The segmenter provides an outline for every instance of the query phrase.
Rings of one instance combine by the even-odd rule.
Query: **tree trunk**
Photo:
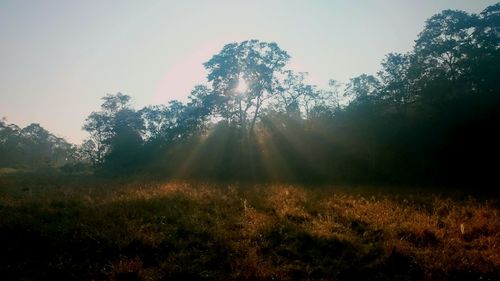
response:
[[[261,98],[260,94],[259,97],[257,99],[256,110],[255,110],[251,125],[250,130],[250,132],[253,132],[256,121],[261,104],[261,101],[260,96]]]

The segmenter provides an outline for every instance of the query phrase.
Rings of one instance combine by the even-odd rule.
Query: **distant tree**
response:
[[[93,158],[91,162],[96,166],[101,164],[104,162],[104,158],[106,154],[109,150],[109,140],[111,137],[112,132],[110,126],[110,117],[102,113],[96,112],[92,112],[87,118],[83,127],[84,130],[88,132],[90,136],[85,142],[85,150],[88,156]],[[91,147],[94,151],[87,150]]]
[[[74,152],[75,147],[62,138],[55,136],[38,124],[34,123],[22,128],[14,124],[7,124],[5,119],[0,121],[0,156],[0,166],[13,167],[20,167],[35,168],[51,166],[60,166],[73,160],[72,156]]]
[[[90,139],[85,139],[82,144],[78,146],[77,150],[77,154],[75,155],[79,162],[92,164],[92,166],[96,167],[100,164],[99,159],[100,159],[99,150],[96,146],[97,143],[95,142]]]
[[[206,88],[196,86],[189,97],[189,103],[185,104],[176,100],[170,101],[165,111],[166,121],[165,125],[162,131],[162,139],[164,143],[172,143],[187,139],[199,133],[203,128],[207,119],[210,115],[211,111],[212,101],[205,90]]]
[[[0,165],[4,167],[19,165],[21,160],[19,156],[21,153],[21,137],[20,128],[14,124],[7,124],[6,119],[2,118],[0,121],[0,155],[3,155],[0,158]]]
[[[180,115],[180,123],[186,137],[192,136],[202,131],[205,127],[206,123],[215,112],[217,104],[221,101],[219,96],[206,86],[204,85],[196,85],[188,97],[189,101]]]
[[[20,130],[23,137],[23,149],[27,158],[26,159],[30,166],[44,166],[50,164],[51,140],[49,139],[50,133],[38,124],[33,123]]]
[[[400,106],[408,103],[414,101],[416,97],[413,94],[410,83],[411,83],[409,74],[411,59],[411,54],[389,53],[382,62],[382,70],[377,73],[380,78],[381,84],[381,90],[379,93],[380,98],[387,100],[396,105]]]
[[[116,109],[119,110],[113,114],[111,126],[112,136],[106,141],[109,146],[109,152],[105,157],[105,162],[107,170],[121,171],[119,172],[128,171],[134,167],[141,164],[141,150],[143,142],[142,136],[144,125],[143,120],[138,112],[127,107],[124,107]]]
[[[286,113],[289,117],[296,118],[305,118],[308,116],[310,109],[320,101],[319,93],[316,89],[316,87],[307,83],[306,80],[308,73],[304,72],[295,73],[291,70],[287,70],[283,72],[281,79],[277,79],[276,82],[274,101],[275,108],[280,112]]]
[[[97,165],[103,165],[105,157],[111,153],[113,147],[122,143],[116,139],[121,139],[125,136],[132,137],[139,136],[140,138],[143,128],[143,122],[139,114],[129,107],[130,97],[121,93],[115,95],[107,95],[102,98],[103,102],[101,106],[101,111],[97,112],[92,112],[86,120],[83,129],[91,135],[86,142],[86,148],[93,148],[95,151],[87,153],[89,157],[96,157],[91,162]]]
[[[353,103],[363,103],[371,99],[376,98],[379,92],[381,86],[379,80],[372,75],[362,74],[361,75],[350,79],[349,83],[347,83],[345,91],[343,96],[351,98]]]
[[[340,88],[342,87],[342,83],[334,79],[330,79],[328,83],[329,88],[327,89],[323,95],[328,107],[332,107],[336,110],[340,109],[342,106],[343,101]]]
[[[315,91],[313,106],[309,111],[308,118],[316,119],[321,118],[329,118],[333,117],[340,112],[345,104],[345,100],[342,94],[341,87],[344,85],[338,81],[334,79],[330,79],[328,83],[328,88]]]
[[[219,101],[219,97],[210,88],[205,85],[196,85],[188,97],[189,101],[188,106],[190,107],[199,109],[199,115],[202,119],[212,114],[216,106]]]
[[[161,138],[168,125],[169,127],[169,115],[168,108],[163,105],[155,105],[151,106],[148,106],[138,111],[143,121],[144,125],[144,140],[153,140]]]
[[[114,95],[108,94],[102,98],[103,102],[100,108],[104,111],[103,112],[109,114],[107,115],[111,115],[120,111],[124,109],[126,109],[130,108],[130,104],[129,103],[131,99],[130,96],[122,94],[123,93],[118,92],[118,93]]]

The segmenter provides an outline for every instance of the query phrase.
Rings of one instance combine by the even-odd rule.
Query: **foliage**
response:
[[[53,166],[61,166],[65,164],[74,162],[79,160],[76,154],[76,147],[67,142],[62,138],[56,136],[50,133],[38,124],[34,123],[22,128],[14,124],[7,124],[5,119],[0,121],[0,167],[27,168],[39,168]]]
[[[284,51],[280,49],[276,43],[271,43],[261,42],[257,40],[251,40],[238,43],[227,44],[220,53],[215,55],[207,62],[204,65],[208,72],[208,82],[212,83],[213,91],[218,96],[217,112],[224,118],[231,122],[235,122],[245,131],[248,127],[251,132],[259,115],[259,111],[264,102],[275,94],[276,79],[275,75],[284,67],[290,56]],[[238,83],[242,83],[242,80],[246,81],[248,88],[243,92],[237,92]]]
[[[414,49],[407,53],[390,53],[384,58],[376,75],[362,74],[344,83],[331,79],[328,89],[319,89],[307,81],[307,73],[296,73],[287,67],[290,56],[275,43],[252,40],[228,44],[203,65],[208,71],[207,85],[195,85],[186,103],[172,101],[165,105],[148,106],[137,110],[131,107],[129,96],[120,93],[104,96],[100,111],[90,113],[83,127],[90,136],[73,154],[75,159],[92,163],[96,172],[113,173],[145,173],[163,176],[204,179],[269,181],[276,180],[317,182],[321,181],[452,184],[492,180],[496,178],[494,168],[487,163],[500,157],[496,127],[500,118],[500,101],[498,77],[500,62],[500,3],[485,8],[480,14],[470,14],[462,11],[446,10],[429,18],[416,39]],[[38,135],[34,145],[24,145],[23,155],[33,155],[33,159],[58,158],[52,144],[43,144],[49,134],[36,127],[21,129],[2,123],[3,154],[9,157],[8,163],[16,163],[10,154],[19,151],[20,133],[27,141],[29,135]]]

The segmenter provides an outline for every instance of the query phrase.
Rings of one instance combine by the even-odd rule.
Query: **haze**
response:
[[[89,112],[99,109],[100,98],[108,93],[122,92],[133,97],[137,107],[161,103],[174,99],[184,100],[195,84],[205,82],[205,72],[202,65],[226,43],[248,39],[256,39],[275,42],[292,56],[291,67],[296,70],[310,72],[310,82],[323,86],[331,77],[343,81],[361,73],[375,73],[384,55],[390,52],[405,52],[411,49],[413,40],[422,29],[425,19],[444,9],[458,9],[476,13],[496,1],[383,1],[344,1],[181,1],[144,1],[0,1],[0,117],[6,116],[9,121],[23,126],[35,122],[75,143],[80,143],[86,134],[80,128]]]

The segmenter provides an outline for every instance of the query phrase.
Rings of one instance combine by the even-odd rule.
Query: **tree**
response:
[[[111,115],[124,109],[126,109],[130,107],[129,103],[131,99],[130,96],[122,94],[123,93],[118,92],[118,93],[114,95],[108,94],[101,99],[104,101],[101,106],[102,111],[110,115]]]
[[[344,96],[351,98],[353,103],[362,103],[367,101],[377,96],[380,89],[380,81],[372,75],[362,74],[358,76],[350,79],[349,83],[346,86]]]
[[[110,120],[109,116],[102,113],[96,112],[92,112],[87,118],[83,127],[83,129],[89,133],[89,139],[85,140],[86,146],[86,151],[88,152],[88,156],[93,158],[91,162],[96,166],[102,164],[104,161],[104,157],[109,150],[109,145],[108,141],[111,137]],[[88,151],[91,147],[94,151]]]
[[[379,95],[382,99],[387,100],[398,106],[406,104],[414,100],[415,97],[410,88],[409,73],[411,58],[411,54],[389,53],[382,62],[382,70],[378,72],[378,76],[380,77],[382,90],[380,91]]]
[[[217,113],[230,122],[235,123],[244,131],[253,131],[254,126],[262,106],[265,101],[274,94],[275,82],[275,75],[282,69],[289,59],[289,55],[284,51],[280,49],[276,43],[261,42],[257,40],[251,40],[238,43],[233,43],[225,45],[221,51],[204,64],[205,67],[208,71],[208,80],[211,84],[214,92],[218,97],[218,103],[216,107]],[[241,87],[245,83],[247,87]]]
[[[79,161],[81,162],[88,163],[92,164],[92,166],[97,167],[100,163],[100,159],[104,157],[99,156],[100,150],[96,147],[97,143],[90,139],[87,139],[83,141],[83,142],[77,149],[77,156]]]
[[[22,128],[14,124],[7,124],[3,118],[0,122],[0,156],[0,166],[11,167],[18,167],[37,168],[51,166],[60,166],[73,160],[72,157],[75,147],[62,138],[56,136],[51,133],[38,124],[34,123]]]
[[[139,113],[144,124],[144,140],[156,140],[162,137],[163,134],[169,124],[168,108],[163,105],[154,105],[145,107],[137,112]]]
[[[303,72],[296,73],[291,70],[287,70],[282,72],[282,77],[276,80],[275,95],[275,107],[278,111],[286,113],[288,117],[297,118],[307,117],[311,108],[319,101],[319,94],[315,86],[306,83],[306,78],[309,73]]]
[[[479,16],[474,33],[472,34],[473,40],[473,46],[468,53],[469,60],[471,86],[475,92],[491,94],[500,91],[500,86],[498,82],[498,73],[500,73],[500,2],[484,9]]]
[[[340,88],[342,87],[342,83],[334,79],[330,79],[328,83],[329,88],[327,89],[323,95],[328,107],[333,107],[336,111],[340,109],[342,105],[342,100]]]
[[[38,124],[33,123],[20,130],[23,140],[23,149],[27,158],[27,163],[29,163],[29,166],[44,166],[50,163],[51,143],[49,137],[50,133]]]
[[[108,170],[124,172],[129,171],[134,167],[141,164],[141,151],[143,140],[141,136],[143,132],[144,124],[139,113],[134,110],[124,106],[112,115],[112,121],[111,125],[112,135],[107,141],[109,148],[109,152],[105,157],[105,166]]]
[[[415,57],[416,61],[413,65],[419,69],[420,79],[420,84],[426,88],[426,81],[437,80],[442,80],[437,85],[449,84],[450,94],[454,95],[458,88],[457,81],[461,75],[464,75],[467,68],[467,52],[470,50],[472,42],[472,35],[475,29],[475,23],[477,19],[476,15],[471,15],[463,11],[450,10],[446,10],[433,16],[427,20],[423,31],[419,34],[415,44]]]
[[[500,2],[495,4],[487,7],[480,13],[478,23],[477,21],[477,26],[473,35],[476,43],[478,44],[480,48],[490,50],[494,50],[498,51],[500,48]]]
[[[139,114],[129,107],[130,97],[121,93],[115,95],[109,94],[102,98],[103,102],[101,106],[101,111],[97,112],[92,112],[86,120],[83,129],[90,134],[86,147],[95,149],[96,150],[88,155],[96,158],[91,161],[96,165],[103,165],[105,157],[111,153],[113,144],[117,144],[116,138],[121,138],[121,134],[131,136],[133,130],[133,136],[142,134],[143,124]]]

